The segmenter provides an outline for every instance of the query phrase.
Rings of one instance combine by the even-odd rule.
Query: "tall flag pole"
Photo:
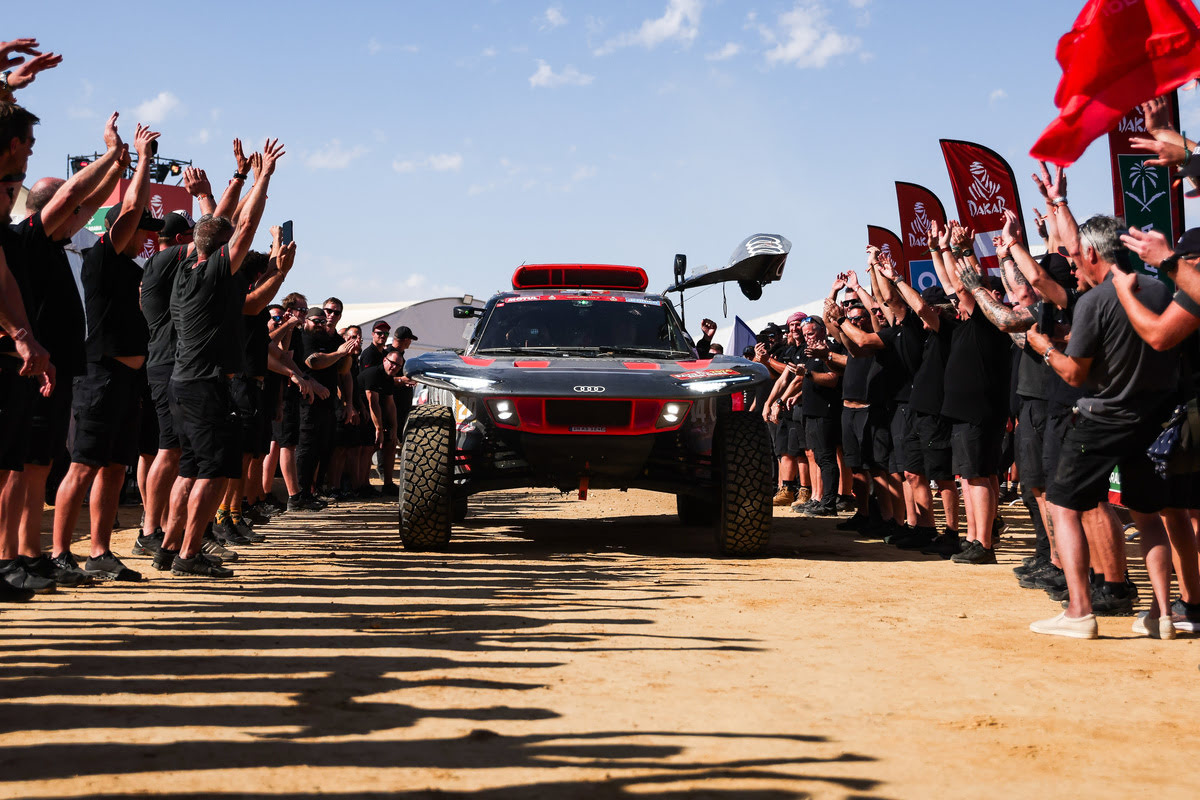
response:
[[[895,181],[901,230],[906,262],[903,266],[909,283],[919,291],[939,284],[932,260],[928,256],[927,233],[931,223],[937,223],[939,230],[946,226],[946,212],[939,198],[926,187],[914,183]]]
[[[889,256],[902,270],[907,262],[905,255],[905,249],[900,237],[888,229],[879,226],[867,225],[868,244],[879,248],[883,254]],[[902,277],[908,278],[907,272]]]
[[[990,272],[998,274],[999,266],[992,239],[1001,234],[1004,222],[1004,210],[1011,209],[1021,218],[1021,209],[1015,176],[1011,167],[998,153],[984,146],[971,142],[944,139],[940,140],[961,224],[975,231],[974,251],[982,266]],[[1022,243],[1028,248],[1027,236],[1022,225]]]
[[[1176,241],[1184,230],[1184,199],[1182,185],[1172,185],[1168,167],[1146,165],[1144,161],[1154,158],[1154,154],[1133,148],[1130,143],[1134,137],[1147,137],[1143,112],[1136,107],[1123,115],[1108,135],[1114,197],[1114,214],[1125,218],[1127,224],[1147,231],[1152,229],[1162,232],[1170,242]],[[1179,109],[1177,93],[1173,91],[1167,97],[1171,125],[1179,131]],[[1157,269],[1146,265],[1131,251],[1129,256],[1134,269],[1158,277]]]

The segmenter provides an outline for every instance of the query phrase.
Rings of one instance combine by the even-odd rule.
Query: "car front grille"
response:
[[[568,399],[546,399],[545,404],[545,417],[547,425],[555,427],[580,427],[627,428],[631,425],[632,411],[632,402],[628,400],[590,400]]]

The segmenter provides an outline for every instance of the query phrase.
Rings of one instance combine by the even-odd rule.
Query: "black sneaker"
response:
[[[76,558],[69,550],[62,554],[50,559],[53,570],[53,578],[60,584],[64,586],[89,586],[95,584],[95,578],[80,568]]]
[[[1134,603],[1136,595],[1131,594],[1123,584],[1119,584],[1115,587],[1105,583],[1093,588],[1092,595],[1093,613],[1099,616],[1132,616],[1134,612]]]
[[[1044,569],[1045,565],[1051,563],[1043,556],[1037,555],[1024,558],[1020,566],[1013,568],[1013,572],[1018,578]]]
[[[960,564],[996,564],[995,552],[993,548],[987,548],[982,545],[977,540],[971,543],[973,546],[968,548],[956,555],[951,557],[951,561]]]
[[[230,519],[224,522],[218,521],[211,524],[211,532],[222,545],[227,546],[242,546],[250,544],[250,540],[242,536]],[[209,534],[207,530],[205,536]]]
[[[919,526],[914,528],[912,534],[904,540],[894,544],[900,549],[905,550],[922,550],[933,545],[938,537],[936,530],[932,527],[923,527]]]
[[[876,520],[865,525],[859,532],[862,537],[870,539],[878,539],[886,541],[888,537],[898,533],[904,526],[899,525],[893,520]]]
[[[147,556],[153,556],[161,546],[165,535],[164,531],[160,528],[156,528],[154,532],[148,537],[144,533],[139,534],[131,550],[132,555]]]
[[[817,501],[808,507],[797,512],[801,516],[809,518],[820,518],[837,516],[836,502],[832,501],[828,502]]]
[[[857,503],[853,497],[848,495],[839,495],[837,497],[835,506],[838,513],[843,513],[855,511],[857,507]]]
[[[179,549],[169,549],[165,547],[160,547],[159,551],[155,553],[152,559],[152,566],[159,571],[169,571],[176,556],[178,555]]]
[[[304,494],[293,496],[289,496],[287,504],[287,512],[313,512],[325,510],[327,504],[320,500],[310,495]]]
[[[1054,575],[1061,576],[1063,571],[1051,562],[1046,562],[1041,568],[1035,571],[1030,571],[1023,575],[1018,577],[1018,583],[1023,588],[1035,589],[1044,587],[1039,585],[1039,580],[1046,575]]]
[[[894,524],[889,532],[882,537],[884,542],[888,544],[897,543],[905,540],[910,537],[912,533],[915,529],[906,524]]]
[[[268,494],[262,502],[263,506],[271,508],[276,515],[286,512],[287,505],[272,494]]]
[[[1002,517],[997,514],[994,519],[992,524],[993,542],[993,548],[998,545],[1002,534],[1008,527],[1007,523]]]
[[[869,517],[860,513],[856,513],[855,515],[835,525],[835,529],[843,531],[861,531],[866,528],[869,522]]]
[[[140,573],[129,569],[109,550],[98,557],[90,557],[85,563],[83,569],[95,577],[104,580],[112,580],[132,582],[141,581],[142,577]]]
[[[85,584],[90,585],[94,581],[89,575],[76,567],[75,569],[59,569],[55,563],[49,556],[43,554],[33,558],[22,556],[20,558],[27,572],[53,581],[59,586],[67,588],[75,588]]]
[[[937,535],[931,544],[921,549],[920,553],[931,555],[937,555],[945,559],[949,558],[961,552],[962,546],[958,532],[947,529],[944,533]]]
[[[220,565],[220,561],[199,551],[192,559],[185,559],[178,555],[175,556],[171,565],[171,571],[172,575],[189,576],[197,576],[219,578],[228,578],[234,575],[233,571]]]
[[[270,516],[264,513],[255,505],[243,506],[242,515],[243,519],[252,525],[267,525],[270,521]]]
[[[243,519],[239,518],[234,521],[233,526],[237,534],[248,543],[254,544],[264,542],[267,537],[263,534],[258,533]]]
[[[28,571],[20,558],[15,558],[0,564],[0,575],[7,584],[18,591],[28,591],[38,594],[54,592],[57,586],[53,579],[41,577]]]
[[[221,562],[233,562],[238,560],[238,553],[223,546],[215,536],[207,535],[203,537],[201,545],[201,552],[207,555],[215,557]]]

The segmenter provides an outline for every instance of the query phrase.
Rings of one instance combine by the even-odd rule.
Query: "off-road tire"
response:
[[[449,542],[451,529],[453,490],[454,441],[455,425],[452,408],[444,406],[427,405],[414,407],[409,414],[404,430],[399,465],[399,527],[403,547],[409,550],[442,550]]]
[[[748,412],[733,412],[720,418],[715,432],[713,450],[719,494],[715,532],[717,548],[723,554],[749,555],[759,552],[767,545],[772,517],[772,451],[765,424],[760,417]]]
[[[717,501],[711,498],[701,498],[693,495],[677,494],[676,499],[677,512],[680,524],[687,526],[708,526],[714,524],[718,516],[719,512]]]

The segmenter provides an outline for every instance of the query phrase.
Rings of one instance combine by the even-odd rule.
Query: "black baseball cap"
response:
[[[1175,245],[1173,253],[1177,256],[1191,256],[1200,255],[1200,228],[1192,228],[1187,230],[1180,236]]]
[[[372,328],[373,331],[383,330],[385,331],[389,331],[391,327],[389,323],[385,320],[380,320],[375,322]]]
[[[1077,282],[1068,259],[1064,256],[1057,252],[1046,253],[1041,259],[1040,265],[1050,276],[1054,281],[1065,288],[1070,289],[1076,288]]]
[[[324,320],[326,316],[322,307],[318,305],[314,305],[308,309],[306,316],[309,318],[319,318]]]
[[[947,304],[951,301],[942,287],[937,285],[930,286],[921,291],[921,297],[928,305],[943,305]]]
[[[419,341],[418,337],[416,336],[408,326],[401,326],[392,331],[392,338],[397,340],[410,339],[414,341]]]
[[[163,220],[155,217],[144,207],[141,218],[137,226],[138,229],[153,232],[161,231],[163,227]],[[105,228],[109,230],[121,214],[122,205],[118,204],[113,206],[106,212],[105,219]]]
[[[159,232],[161,237],[166,238],[172,238],[177,235],[186,234],[191,233],[194,229],[195,223],[186,211],[177,211],[166,214],[162,220],[162,227]]]

